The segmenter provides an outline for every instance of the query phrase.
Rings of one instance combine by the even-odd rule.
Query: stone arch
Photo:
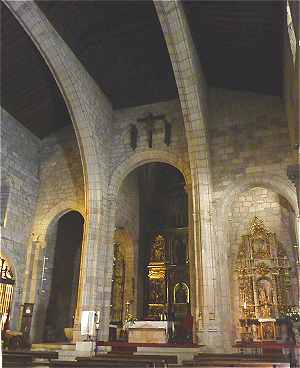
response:
[[[191,185],[191,177],[190,173],[189,164],[185,161],[178,157],[174,154],[166,151],[151,150],[140,153],[139,152],[134,154],[128,159],[119,165],[114,171],[110,181],[110,189],[109,191],[111,195],[116,196],[123,181],[129,173],[138,167],[148,163],[155,162],[160,162],[168,164],[175,167],[181,172],[185,179],[187,185]]]
[[[299,215],[299,209],[297,203],[297,197],[296,190],[292,183],[286,178],[279,176],[273,175],[269,177],[265,175],[261,174],[260,175],[248,175],[231,184],[224,192],[223,198],[226,198],[221,205],[221,211],[220,209],[221,218],[225,219],[231,205],[233,201],[235,196],[244,192],[254,187],[264,187],[273,191],[279,194],[287,200],[290,204],[294,211],[297,216]]]
[[[236,303],[233,297],[232,288],[237,286],[232,275],[236,259],[232,259],[230,260],[232,247],[231,240],[231,222],[230,213],[234,202],[237,197],[250,190],[257,187],[267,189],[278,194],[287,200],[295,214],[295,221],[299,213],[299,210],[297,206],[297,199],[295,187],[290,183],[288,179],[277,175],[268,176],[261,174],[254,174],[245,176],[227,187],[221,199],[215,202],[218,222],[217,232],[218,236],[218,242],[219,252],[223,252],[223,258],[220,262],[220,271],[223,275],[222,279],[223,285],[224,300],[223,307],[223,315],[225,327],[229,334],[233,337],[234,335],[235,321],[224,318],[228,314],[233,315],[233,309]],[[230,261],[231,267],[227,267]],[[234,286],[230,287],[232,281]]]
[[[220,244],[226,244],[228,250],[229,244],[229,234],[230,228],[228,218],[229,220],[229,213],[236,196],[241,194],[255,187],[260,187],[268,189],[279,194],[288,201],[295,214],[295,222],[294,226],[296,235],[297,237],[297,221],[299,221],[299,210],[297,202],[297,197],[296,190],[292,183],[286,178],[274,175],[270,177],[261,174],[252,175],[248,175],[231,184],[224,192],[223,197],[224,201],[219,200],[216,207],[221,209],[218,216],[219,222],[223,223],[218,228],[223,230],[218,234],[221,235],[221,240]]]
[[[50,227],[57,223],[62,216],[70,211],[74,211],[80,213],[85,222],[86,220],[86,214],[83,208],[79,206],[76,202],[70,201],[66,201],[60,203],[49,211],[47,217],[34,226],[33,232],[35,239],[40,245],[43,249],[45,247],[46,237]]]
[[[32,328],[32,339],[36,341],[41,341],[44,324],[44,321],[49,300],[52,280],[52,271],[54,264],[54,260],[56,244],[57,226],[60,219],[65,215],[71,212],[75,212],[81,215],[83,222],[83,234],[81,246],[80,275],[79,280],[77,306],[80,303],[82,295],[81,289],[82,281],[82,265],[84,246],[86,219],[86,215],[78,205],[70,200],[59,204],[50,210],[46,219],[34,227],[36,233],[32,232],[32,242],[34,249],[35,256],[33,258],[32,267],[26,287],[29,295],[29,299],[33,301],[36,300],[36,304],[33,315]],[[41,268],[45,259],[45,272],[44,276],[47,281],[42,290],[40,290],[41,286],[39,284],[42,272]],[[30,258],[27,262],[27,269],[29,268]],[[40,294],[39,298],[35,297],[38,291]],[[80,312],[77,307],[76,314]]]
[[[109,173],[110,143],[112,128],[112,106],[110,102],[67,45],[56,31],[35,2],[21,1],[15,2],[5,1],[5,4],[10,10],[29,36],[45,61],[58,85],[70,114],[77,138],[80,150],[84,176],[86,215],[84,245],[84,253],[86,257],[83,259],[85,272],[82,288],[83,294],[81,309],[85,310],[94,309],[96,305],[104,304],[105,292],[105,285],[99,285],[98,279],[104,280],[104,268],[97,267],[97,261],[103,263],[107,256],[107,221],[109,209],[109,199],[107,195]],[[99,293],[93,292],[97,286]]]
[[[128,175],[136,169],[148,163],[158,162],[167,164],[175,168],[183,175],[186,184],[189,200],[188,206],[190,215],[193,210],[193,202],[191,199],[189,189],[192,180],[190,170],[189,163],[173,153],[166,151],[161,151],[152,149],[139,153],[134,153],[133,155],[116,167],[111,177],[109,188],[110,197],[112,202],[110,217],[110,222],[112,225],[112,234],[114,230],[114,226],[116,222],[117,198],[121,185]],[[194,246],[193,239],[191,234],[193,233],[192,229],[194,225],[189,214],[189,247]],[[110,288],[111,280],[110,273],[107,271],[107,288]],[[193,257],[194,250],[191,253],[191,262],[194,262]],[[191,289],[194,285],[194,279],[191,283]],[[197,278],[193,273],[192,279]],[[111,240],[109,244],[113,244]],[[113,239],[113,234],[110,238]]]

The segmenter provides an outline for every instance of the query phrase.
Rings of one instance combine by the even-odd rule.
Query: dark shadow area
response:
[[[73,322],[76,309],[78,288],[80,268],[81,248],[82,241],[84,220],[79,212],[71,211],[61,217],[57,226],[57,236],[55,250],[55,256],[53,268],[52,283],[50,297],[47,311],[44,335],[44,341],[65,341],[64,328],[73,326]]]

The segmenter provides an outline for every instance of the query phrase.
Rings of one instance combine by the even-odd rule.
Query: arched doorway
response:
[[[83,234],[84,219],[81,214],[75,211],[70,211],[63,215],[59,220],[57,224],[57,231],[52,272],[50,293],[46,316],[44,332],[44,341],[66,341],[64,329],[68,327],[73,327],[77,303],[79,277],[80,272],[81,249]]]
[[[187,316],[190,312],[190,281],[188,235],[188,200],[185,188],[185,180],[181,172],[173,166],[163,163],[153,162],[137,167],[124,179],[119,192],[116,219],[116,226],[120,227],[131,228],[137,240],[135,245],[136,263],[135,272],[132,276],[136,290],[134,294],[134,300],[130,301],[130,310],[139,320],[159,320],[164,319],[175,320],[177,324],[177,333],[172,337],[176,340],[192,338],[192,331],[180,331]]]

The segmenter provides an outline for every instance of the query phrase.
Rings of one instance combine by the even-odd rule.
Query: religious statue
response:
[[[274,329],[272,324],[270,323],[264,323],[263,328],[263,339],[266,340],[270,340],[274,339]]]
[[[161,281],[159,280],[152,280],[151,284],[150,285],[150,299],[151,303],[156,304],[164,302],[163,293],[163,285]]]
[[[258,283],[258,294],[259,304],[262,305],[271,304],[273,301],[273,293],[271,283],[266,279],[260,279]]]
[[[157,235],[152,245],[151,251],[150,262],[164,262],[166,257],[165,252],[165,240],[162,235]]]
[[[184,283],[179,283],[175,285],[174,292],[174,302],[177,303],[189,303],[189,291],[188,286]]]
[[[252,324],[251,327],[252,336],[253,340],[256,340],[258,336],[257,326],[256,324]]]
[[[259,239],[255,239],[253,243],[253,251],[254,255],[258,258],[262,258],[271,257],[269,244],[263,239],[261,238],[257,238]]]

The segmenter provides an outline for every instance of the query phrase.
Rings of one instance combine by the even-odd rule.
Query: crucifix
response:
[[[152,148],[152,141],[154,125],[155,121],[164,120],[165,118],[166,117],[162,114],[154,116],[151,112],[148,115],[143,118],[140,118],[136,120],[140,123],[145,123],[146,130],[147,134],[149,148]]]

